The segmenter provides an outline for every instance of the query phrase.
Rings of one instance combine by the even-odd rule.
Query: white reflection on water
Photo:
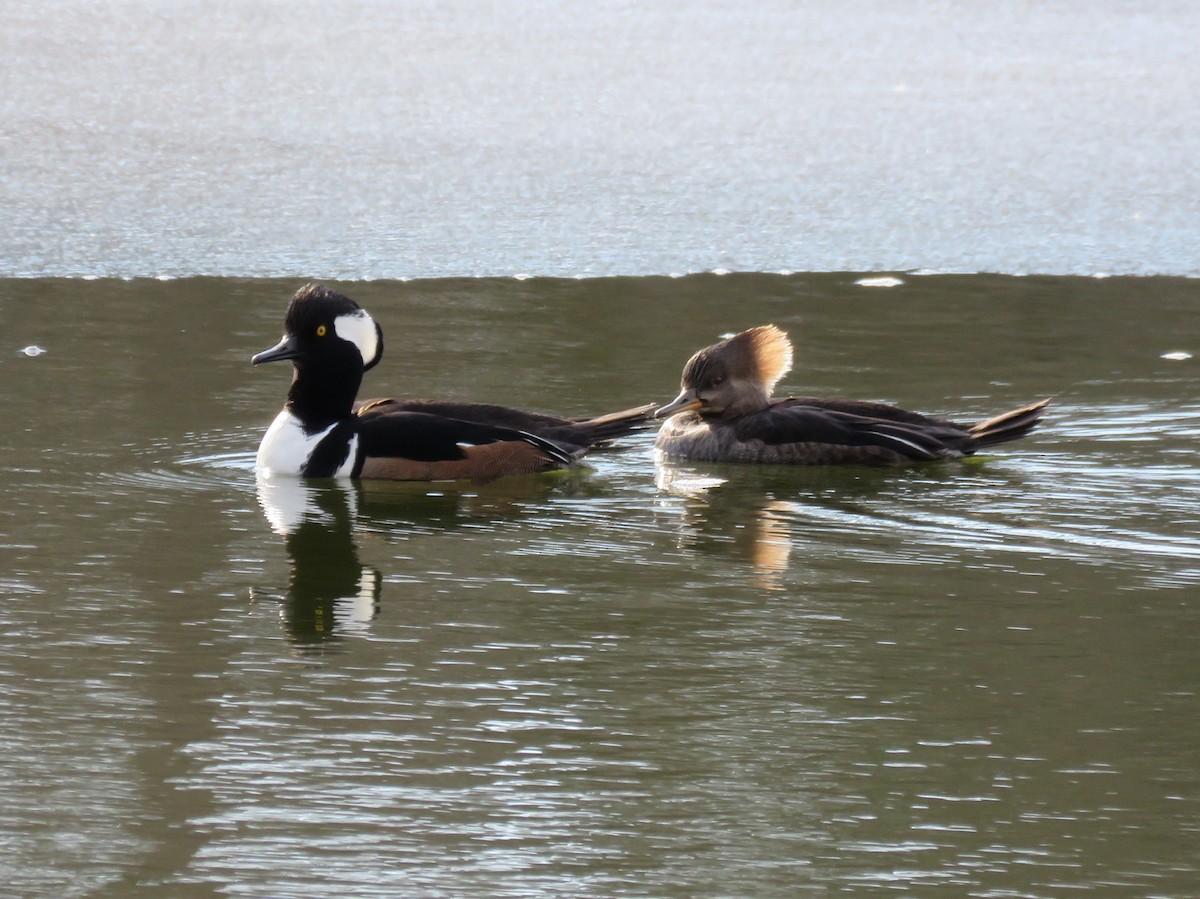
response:
[[[191,822],[209,837],[190,869],[193,876],[227,882],[234,871],[249,878],[245,890],[256,895],[328,895],[330,883],[359,895],[440,894],[453,882],[455,894],[508,895],[542,889],[578,888],[588,875],[573,867],[623,856],[611,806],[636,787],[645,763],[610,755],[615,737],[597,719],[604,703],[569,683],[582,658],[611,646],[612,638],[579,638],[569,648],[538,639],[520,642],[497,639],[478,623],[460,622],[458,628],[413,631],[410,641],[381,643],[370,667],[362,657],[332,668],[298,668],[278,679],[266,647],[249,647],[234,663],[230,687],[214,708],[220,739],[193,743],[186,749],[199,766],[189,785],[212,792],[220,813]],[[320,825],[320,878],[313,878],[311,834]]]
[[[286,631],[298,645],[323,645],[337,634],[367,634],[371,622],[379,612],[382,576],[376,568],[361,563],[353,531],[357,524],[358,494],[356,484],[334,481],[309,482],[295,478],[272,478],[256,475],[257,499],[273,531],[284,538],[291,567],[288,589],[280,614]]]
[[[323,507],[319,499],[334,490],[341,491],[345,499],[347,518],[354,519],[357,515],[357,492],[348,485],[334,482],[316,484],[296,478],[278,477],[268,477],[256,472],[256,485],[258,502],[273,530],[277,535],[285,537],[295,533],[302,524],[308,523],[333,527],[337,526],[335,513]]]

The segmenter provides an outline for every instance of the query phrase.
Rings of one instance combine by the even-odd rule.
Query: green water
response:
[[[1043,430],[982,460],[903,470],[782,470],[657,464],[648,433],[575,473],[474,485],[256,486],[252,453],[286,392],[286,370],[250,368],[249,355],[276,342],[294,280],[0,281],[0,405],[4,459],[0,538],[1,868],[14,895],[505,896],[1077,895],[1193,896],[1199,891],[1200,745],[1198,375],[1194,354],[1198,280],[906,276],[896,288],[859,287],[857,275],[342,283],[384,326],[387,351],[364,392],[495,401],[570,415],[671,399],[687,356],[724,332],[773,321],[794,336],[797,364],[780,390],[881,399],[970,421],[1046,395],[1056,400]]]

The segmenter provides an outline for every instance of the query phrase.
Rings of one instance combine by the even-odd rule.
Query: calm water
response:
[[[971,420],[1047,394],[1057,398],[1046,428],[988,459],[907,470],[764,470],[656,465],[647,434],[581,472],[480,485],[256,486],[252,452],[286,390],[286,370],[250,368],[248,356],[276,341],[293,280],[0,281],[0,403],[5,464],[0,518],[0,783],[0,868],[13,895],[310,896],[787,896],[809,894],[991,896],[1195,896],[1200,890],[1200,665],[1200,513],[1198,368],[1194,325],[1198,280],[908,276],[895,288],[860,287],[856,274],[568,280],[449,280],[344,284],[384,325],[388,350],[366,391],[494,400],[567,413],[595,412],[673,397],[685,357],[722,332],[774,320],[796,338],[798,364],[785,389],[884,399]]]

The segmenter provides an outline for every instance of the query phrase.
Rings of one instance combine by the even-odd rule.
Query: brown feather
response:
[[[1035,428],[1042,420],[1044,411],[1052,400],[1048,398],[1002,414],[971,426],[969,433],[976,442],[977,446],[984,447],[1011,441],[1023,437]]]
[[[745,351],[752,362],[754,379],[763,385],[768,396],[782,377],[791,369],[793,362],[793,347],[787,335],[773,323],[748,329],[730,339],[730,344],[745,343]]]
[[[562,468],[562,465],[538,448],[522,441],[502,441],[494,443],[464,448],[465,458],[457,460],[419,461],[400,457],[370,457],[365,460],[359,477],[366,479],[425,481],[454,480],[489,480],[508,475],[537,473]]]

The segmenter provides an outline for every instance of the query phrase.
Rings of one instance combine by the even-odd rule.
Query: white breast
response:
[[[308,434],[295,416],[285,407],[274,420],[261,441],[256,458],[256,468],[259,474],[266,477],[277,476],[300,476],[304,467],[317,445],[336,425],[331,426],[319,432]],[[351,441],[350,448],[345,461],[335,473],[334,477],[349,477],[355,464],[358,437],[354,436]]]

